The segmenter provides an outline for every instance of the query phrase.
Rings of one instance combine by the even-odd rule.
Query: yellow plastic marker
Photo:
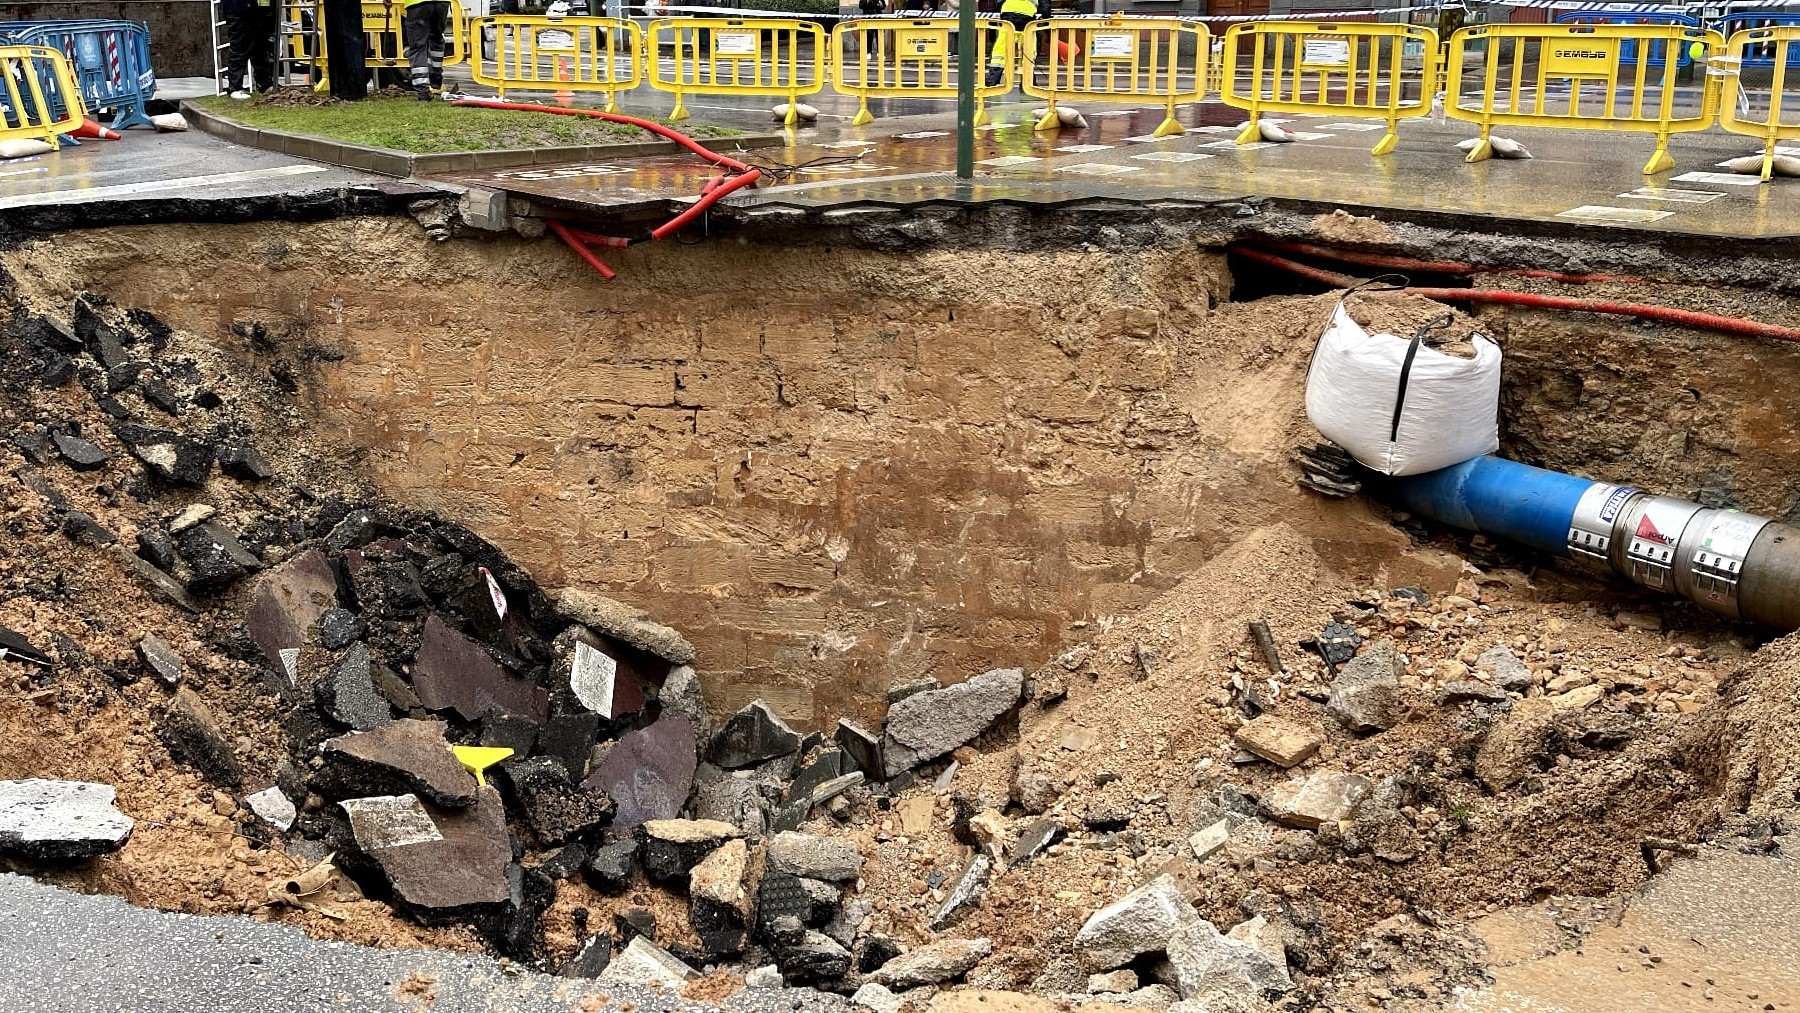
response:
[[[489,767],[514,755],[514,750],[509,747],[458,746],[452,746],[452,751],[458,761],[476,777],[478,785],[486,786],[484,771]]]

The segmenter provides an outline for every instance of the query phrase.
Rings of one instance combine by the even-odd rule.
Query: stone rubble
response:
[[[128,843],[136,823],[115,807],[116,791],[107,784],[41,779],[0,781],[0,854],[44,862],[76,862],[115,852]]]

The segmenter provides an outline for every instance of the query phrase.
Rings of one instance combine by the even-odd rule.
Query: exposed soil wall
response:
[[[714,709],[729,710],[759,696],[808,724],[849,712],[877,717],[887,685],[923,674],[950,682],[995,666],[1035,664],[1156,596],[1254,526],[1295,523],[1353,580],[1446,584],[1412,559],[1396,561],[1401,538],[1359,506],[1326,505],[1294,491],[1284,464],[1290,446],[1313,437],[1297,407],[1309,346],[1327,308],[1213,313],[1231,287],[1221,257],[1178,235],[1127,249],[896,251],[751,242],[645,247],[611,285],[550,245],[511,240],[427,245],[410,220],[370,219],[319,223],[105,229],[65,235],[10,255],[22,285],[59,300],[86,288],[150,309],[260,365],[295,374],[296,403],[319,419],[320,452],[360,455],[383,490],[460,520],[493,539],[548,583],[590,586],[643,606],[696,641]],[[1483,315],[1507,346],[1507,450],[1533,462],[1791,517],[1800,503],[1800,444],[1776,393],[1800,385],[1800,354],[1781,347],[1604,321],[1496,311]]]

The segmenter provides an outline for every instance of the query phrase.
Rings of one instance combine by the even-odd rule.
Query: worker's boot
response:
[[[423,84],[416,86],[415,91],[418,100],[422,102],[430,102],[432,99],[432,94],[429,86]]]

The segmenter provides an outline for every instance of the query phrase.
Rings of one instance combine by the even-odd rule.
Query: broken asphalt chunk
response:
[[[1024,682],[1022,669],[993,669],[953,686],[916,693],[890,706],[882,745],[887,774],[891,777],[950,752],[982,735],[992,724],[1019,704]]]
[[[359,794],[414,794],[435,805],[454,808],[476,803],[477,783],[450,750],[444,721],[400,719],[369,731],[355,732],[326,740],[321,747],[324,764],[316,778],[317,787],[326,797],[342,799]]]
[[[0,661],[14,661],[27,663],[46,668],[51,667],[51,659],[32,645],[21,635],[10,629],[0,626]]]
[[[614,744],[587,778],[587,783],[604,789],[619,807],[613,825],[622,829],[631,829],[649,820],[671,819],[678,815],[693,787],[697,764],[694,727],[687,717],[666,713],[649,727],[628,732]]]
[[[496,711],[526,716],[540,723],[548,719],[548,694],[544,688],[506,672],[479,644],[452,629],[435,612],[427,619],[413,669],[413,686],[425,708],[432,710],[453,710],[466,720],[479,720]]]
[[[234,534],[216,521],[206,520],[182,532],[176,538],[177,549],[190,571],[188,585],[189,591],[210,591],[222,588],[263,567],[261,560],[242,545]]]
[[[235,788],[241,785],[243,774],[235,749],[220,731],[216,717],[202,699],[189,688],[182,686],[165,709],[157,730],[158,737],[177,760],[195,768],[208,780],[222,787]]]
[[[635,837],[627,837],[595,848],[585,867],[588,881],[603,892],[614,894],[621,893],[629,887],[634,879],[637,865],[636,860],[639,845]]]
[[[358,730],[372,729],[392,721],[392,714],[387,700],[377,693],[371,674],[371,661],[367,647],[360,642],[352,645],[314,685],[314,691],[322,711],[334,720]]]
[[[506,903],[512,897],[507,873],[513,854],[500,797],[493,787],[478,788],[475,804],[463,810],[430,809],[414,795],[364,797],[342,801],[358,848],[373,861],[397,898],[405,906],[442,915]]]
[[[795,753],[800,745],[801,737],[776,716],[766,702],[757,699],[725,721],[708,746],[708,759],[715,765],[728,771],[751,766],[773,758]]]
[[[714,820],[671,819],[647,821],[637,829],[642,841],[642,861],[644,869],[653,879],[686,881],[693,867],[724,842],[742,835],[736,826]]]
[[[78,510],[68,510],[63,517],[62,533],[76,544],[97,547],[107,546],[117,542],[117,537],[90,515]]]
[[[848,755],[851,765],[872,780],[885,780],[886,774],[881,755],[881,739],[848,719],[840,718],[835,731],[835,741]]]
[[[643,611],[611,598],[575,587],[564,587],[556,596],[555,603],[559,612],[601,634],[661,658],[673,665],[689,665],[695,660],[694,647],[675,630],[648,619]]]
[[[610,822],[617,807],[602,789],[578,785],[572,781],[562,763],[552,757],[540,757],[506,762],[500,768],[529,828],[542,846],[556,846],[598,830]]]
[[[219,448],[217,456],[221,470],[228,476],[244,481],[257,482],[269,479],[273,474],[273,469],[267,461],[254,447],[242,445],[224,445]],[[149,399],[149,392],[146,386],[145,395]]]
[[[973,856],[958,877],[950,893],[932,918],[928,927],[933,931],[940,931],[952,925],[970,911],[979,906],[986,893],[993,868],[993,860],[986,854],[978,853]]]
[[[38,861],[78,861],[113,852],[124,846],[134,829],[134,821],[115,807],[116,790],[108,785],[86,782],[38,779],[0,781],[0,853]]]
[[[52,435],[52,439],[58,451],[66,463],[77,471],[90,471],[102,467],[110,458],[107,453],[94,444],[77,436],[58,432]]]
[[[141,461],[153,475],[167,482],[179,485],[199,485],[205,482],[211,471],[214,455],[210,446],[172,431],[127,424],[114,426],[114,433],[135,457]]]
[[[140,582],[152,595],[191,613],[198,613],[199,607],[187,592],[183,585],[161,569],[132,553],[120,545],[112,545],[108,550],[118,562]]]

